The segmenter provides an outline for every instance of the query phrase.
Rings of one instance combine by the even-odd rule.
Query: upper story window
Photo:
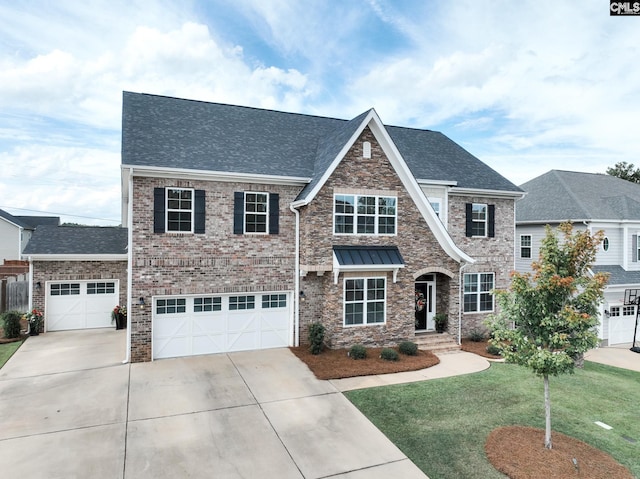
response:
[[[495,205],[478,203],[466,203],[466,237],[495,237]]]
[[[604,237],[604,238],[602,242],[602,250],[606,253],[609,249],[610,244],[609,239],[608,237]]]
[[[275,193],[261,192],[234,192],[234,234],[277,234],[279,231],[279,194]]]
[[[531,235],[520,235],[520,257],[524,259],[531,259],[531,253],[532,239]]]
[[[434,210],[437,216],[442,219],[441,213],[442,207],[442,199],[440,198],[435,198],[429,197],[428,200],[430,204]]]
[[[193,197],[194,189],[167,188],[166,193],[166,231],[179,232],[193,232]]]
[[[382,235],[392,235],[396,233],[397,203],[397,197],[370,195],[348,195],[340,194],[334,196],[334,234]]]
[[[494,289],[494,273],[472,273],[464,275],[464,312],[492,312],[494,307],[492,290]]]
[[[205,231],[205,191],[190,188],[162,187],[158,187],[154,189],[154,233],[163,233],[167,232],[178,233],[190,233],[203,234]]]

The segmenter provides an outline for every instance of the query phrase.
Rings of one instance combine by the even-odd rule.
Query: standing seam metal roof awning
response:
[[[340,272],[349,271],[393,271],[393,282],[395,283],[397,279],[397,274],[399,269],[405,267],[404,261],[397,247],[395,246],[371,246],[367,247],[359,246],[333,246],[333,261],[334,283],[337,284]]]

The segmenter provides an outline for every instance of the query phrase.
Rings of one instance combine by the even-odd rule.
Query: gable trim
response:
[[[472,263],[476,261],[458,248],[442,223],[435,213],[428,200],[390,136],[375,110],[371,108],[349,140],[343,147],[311,191],[303,198],[292,203],[292,207],[296,208],[310,203],[325,184],[363,131],[368,126],[379,143],[396,173],[442,248],[450,257],[458,262]]]

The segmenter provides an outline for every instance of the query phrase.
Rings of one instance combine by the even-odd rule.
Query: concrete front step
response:
[[[460,351],[460,348],[455,337],[445,332],[446,333],[422,333],[416,334],[414,341],[418,346],[419,349],[438,353],[447,352]]]

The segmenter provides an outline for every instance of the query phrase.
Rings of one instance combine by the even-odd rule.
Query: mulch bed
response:
[[[400,353],[398,361],[388,361],[380,358],[381,348],[367,348],[367,359],[354,360],[347,355],[349,349],[326,349],[319,355],[312,355],[307,346],[289,348],[293,353],[307,365],[317,378],[322,380],[392,373],[418,370],[434,366],[440,362],[439,358],[434,354],[428,351],[419,350],[417,356],[408,356]]]
[[[485,451],[490,462],[498,470],[513,479],[573,478],[588,479],[633,479],[633,475],[623,466],[616,462],[610,455],[583,442],[557,432],[552,432],[552,450],[544,448],[544,430],[535,428],[520,426],[508,426],[493,430],[489,435],[485,444]],[[575,457],[577,468],[573,461]]]
[[[491,354],[487,352],[487,346],[489,346],[488,340],[485,340],[477,342],[472,341],[468,339],[463,339],[461,343],[461,349],[464,351],[471,352],[490,359],[501,359],[501,356]]]

